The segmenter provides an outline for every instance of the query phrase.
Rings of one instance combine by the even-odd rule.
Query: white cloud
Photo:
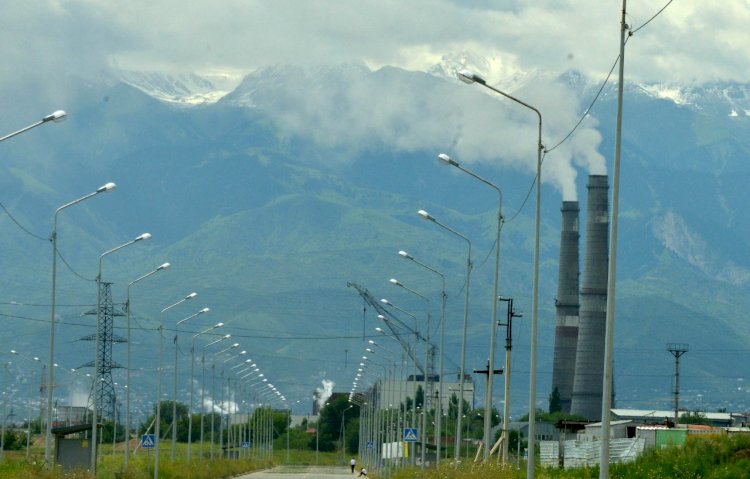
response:
[[[57,72],[87,72],[111,66],[134,70],[210,71],[248,71],[271,64],[312,64],[363,61],[372,66],[392,65],[417,69],[425,68],[448,51],[472,50],[488,58],[500,58],[508,69],[561,71],[573,69],[600,76],[607,71],[618,54],[620,2],[521,0],[496,6],[482,2],[459,2],[444,0],[412,0],[408,2],[376,0],[317,0],[303,1],[286,0],[160,1],[101,2],[94,0],[12,2],[4,8],[0,38],[4,46],[4,76],[38,73],[49,79]],[[671,4],[660,16],[630,38],[626,54],[626,74],[637,80],[683,81],[717,79],[747,79],[749,71],[747,27],[750,16],[749,1],[715,2],[684,0]],[[644,23],[662,6],[643,0],[628,2],[628,21],[635,29]]]

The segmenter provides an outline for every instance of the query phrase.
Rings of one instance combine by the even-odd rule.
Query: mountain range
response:
[[[516,106],[454,80],[450,63],[427,73],[385,68],[373,71],[359,64],[312,67],[278,66],[260,69],[229,86],[198,76],[127,72],[105,79],[71,79],[60,96],[70,117],[65,123],[40,128],[3,143],[0,164],[0,201],[7,212],[0,216],[0,263],[6,280],[0,294],[0,338],[17,350],[44,360],[48,345],[51,252],[48,239],[55,209],[111,180],[118,184],[116,191],[64,211],[59,218],[58,319],[56,362],[70,369],[93,359],[93,345],[78,339],[93,332],[93,319],[82,314],[94,307],[99,254],[148,230],[154,238],[105,259],[102,280],[112,282],[115,303],[125,303],[127,284],[167,260],[173,267],[131,288],[136,370],[133,387],[141,413],[150,407],[159,348],[157,328],[161,320],[169,332],[164,344],[171,358],[174,323],[207,305],[212,311],[180,327],[180,358],[190,361],[190,336],[219,321],[287,398],[295,412],[305,412],[322,380],[334,380],[336,391],[348,391],[367,339],[374,339],[398,354],[396,344],[375,332],[376,314],[347,283],[353,282],[415,314],[424,333],[425,302],[387,283],[392,277],[430,298],[432,340],[437,343],[440,281],[397,256],[402,249],[447,275],[446,364],[451,375],[458,371],[467,245],[417,217],[422,208],[473,240],[468,369],[484,366],[488,350],[497,196],[474,179],[438,165],[436,154],[466,155],[468,167],[502,187],[505,222],[501,238],[500,289],[525,316],[514,323],[512,412],[522,414],[528,400],[529,328],[534,212],[534,118]],[[746,368],[750,328],[744,318],[750,287],[750,222],[744,210],[749,172],[750,85],[732,83],[684,86],[627,83],[623,127],[614,390],[618,407],[668,409],[672,402],[674,361],[665,344],[688,343],[691,349],[681,360],[681,401],[688,409],[747,411]],[[581,203],[581,225],[585,225],[585,169],[582,157],[600,155],[611,170],[616,107],[614,85],[608,84],[571,141],[546,153],[543,174],[539,338],[539,407],[546,408],[552,362],[561,200],[573,190]],[[543,140],[548,150],[575,124],[563,121],[584,113],[600,85],[571,71],[561,76],[531,74],[506,80],[514,95],[530,99],[549,83],[566,96],[542,98],[550,119]],[[14,359],[14,398],[27,395],[29,381],[39,382],[37,365]],[[59,384],[60,396],[85,396],[86,378],[75,375]],[[194,290],[199,298],[163,316],[158,312]],[[124,347],[115,346],[115,361],[125,364]],[[572,170],[567,188],[554,175]],[[476,376],[478,404],[483,396],[482,376]],[[188,383],[184,376],[180,395],[184,398]],[[116,319],[118,335],[126,324]],[[501,380],[494,397],[502,398]]]

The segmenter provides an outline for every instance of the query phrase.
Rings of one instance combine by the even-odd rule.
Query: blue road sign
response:
[[[245,441],[242,444],[242,448],[249,448],[249,442]]]
[[[368,449],[372,449],[374,446],[373,447],[373,442],[369,440],[368,440],[366,444],[366,448]]]
[[[142,436],[141,443],[141,447],[147,449],[154,448],[155,444],[155,435],[153,434],[145,434],[143,435]]]
[[[406,442],[416,442],[418,439],[418,429],[416,428],[404,428],[403,431],[403,440]]]

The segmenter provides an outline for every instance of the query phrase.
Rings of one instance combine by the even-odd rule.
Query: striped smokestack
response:
[[[559,395],[561,411],[565,413],[570,413],[574,377],[579,324],[579,205],[577,201],[564,201],[561,208],[562,216],[558,286],[556,301],[556,322],[552,385],[553,392],[556,389]]]
[[[580,316],[573,388],[571,403],[571,413],[582,416],[589,420],[597,420],[601,418],[603,387],[603,372],[607,291],[608,257],[608,230],[609,226],[608,205],[608,177],[604,175],[589,175],[584,264],[582,282]]]

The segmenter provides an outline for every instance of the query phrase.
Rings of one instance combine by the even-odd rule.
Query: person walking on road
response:
[[[355,471],[356,462],[354,458],[351,458],[350,462],[351,472],[353,475]]]

